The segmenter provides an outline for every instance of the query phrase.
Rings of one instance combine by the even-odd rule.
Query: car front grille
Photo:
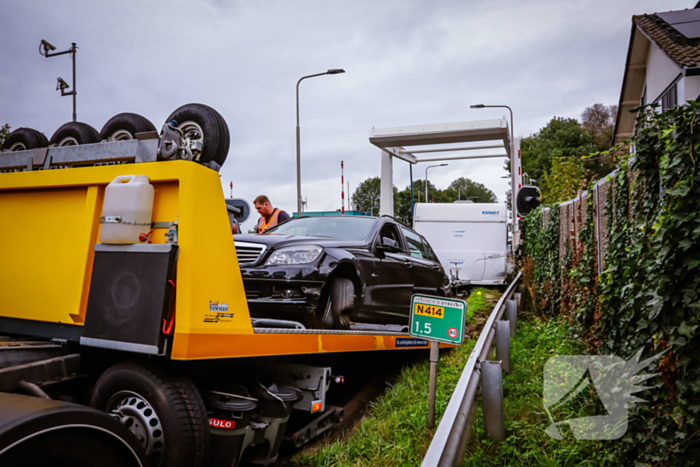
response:
[[[257,243],[238,241],[234,241],[234,243],[238,259],[239,265],[248,265],[256,263],[262,255],[266,249],[266,245]]]
[[[255,286],[247,285],[244,284],[245,295],[247,300],[255,299],[259,298],[260,294],[261,291],[259,286]]]

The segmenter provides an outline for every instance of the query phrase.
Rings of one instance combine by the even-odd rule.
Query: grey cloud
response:
[[[340,160],[346,161],[346,176],[354,187],[367,177],[379,175],[379,151],[367,142],[370,128],[504,117],[503,110],[469,110],[469,103],[507,103],[514,108],[517,134],[528,135],[540,129],[554,115],[578,118],[583,109],[594,102],[617,103],[633,14],[691,7],[689,0],[655,1],[451,1],[277,1],[273,2],[205,1],[138,2],[5,0],[0,5],[0,123],[37,128],[49,135],[71,116],[70,100],[54,92],[56,76],[71,77],[68,57],[45,59],[36,52],[43,37],[62,49],[78,42],[78,117],[98,128],[112,115],[125,111],[139,112],[160,126],[172,110],[187,102],[204,102],[220,111],[230,126],[232,137],[230,156],[220,175],[226,196],[233,180],[236,194],[251,199],[265,191],[280,206],[291,211],[295,206],[295,84],[300,76],[337,67],[346,68],[346,75],[326,76],[303,82],[301,92],[303,190],[312,209],[334,209],[340,206]],[[502,179],[501,158],[476,162],[450,162],[450,167],[431,172],[431,180],[442,187],[461,175],[486,184],[502,199],[508,183]],[[408,164],[396,161],[394,184],[401,189],[408,184]],[[424,166],[414,167],[414,178],[423,178]]]

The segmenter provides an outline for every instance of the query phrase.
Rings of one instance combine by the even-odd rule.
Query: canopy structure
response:
[[[393,197],[393,158],[396,157],[412,164],[423,162],[436,162],[450,160],[494,158],[509,158],[511,163],[511,205],[515,206],[515,201],[518,189],[522,187],[522,173],[520,155],[520,138],[512,138],[506,118],[501,119],[439,124],[420,125],[370,130],[369,142],[381,149],[381,178],[380,215],[394,215]],[[519,231],[517,222],[513,222],[514,245],[519,244]],[[484,149],[494,149],[493,153],[483,154]]]

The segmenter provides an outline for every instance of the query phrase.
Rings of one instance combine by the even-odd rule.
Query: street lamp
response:
[[[301,184],[300,172],[301,168],[300,161],[300,139],[299,106],[299,85],[304,79],[316,77],[325,75],[329,75],[345,73],[344,69],[330,69],[325,72],[301,77],[297,83],[296,90],[296,152],[297,174],[297,211],[300,216],[302,203],[301,194]]]
[[[511,167],[511,180],[513,180],[514,175],[515,147],[514,142],[513,111],[508,105],[492,105],[476,104],[469,107],[473,109],[494,108],[505,108],[509,110],[510,114],[510,145]],[[516,221],[515,223],[516,203],[516,196],[517,196],[515,184],[511,182],[511,200],[514,223],[514,233],[519,230]]]
[[[435,165],[430,166],[426,167],[425,176],[425,201],[427,204],[428,200],[428,169],[435,167],[449,166],[448,165],[450,164],[444,163],[443,164]]]
[[[65,54],[70,54],[72,59],[73,87],[73,91],[67,92],[64,90],[70,87],[61,77],[57,78],[58,83],[56,90],[61,90],[61,96],[73,96],[73,122],[77,122],[76,99],[77,94],[76,87],[76,56],[77,48],[76,43],[72,43],[71,47],[67,50],[60,52],[50,53],[57,48],[45,40],[41,40],[39,51],[41,55],[47,58],[53,57]]]

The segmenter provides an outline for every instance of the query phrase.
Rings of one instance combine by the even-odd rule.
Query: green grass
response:
[[[488,314],[493,309],[494,303],[490,302],[487,298],[498,298],[498,294],[495,290],[482,288],[478,288],[473,290],[468,299],[467,314],[467,322],[471,322],[474,316],[485,313]]]
[[[571,340],[569,326],[552,318],[543,322],[536,318],[519,323],[518,335],[511,343],[513,373],[504,377],[504,394],[506,417],[506,441],[500,444],[489,442],[483,430],[483,414],[479,407],[464,466],[552,466],[561,467],[586,465],[591,466],[620,465],[619,461],[613,456],[612,441],[576,441],[570,433],[561,440],[553,440],[543,431],[551,423],[545,412],[542,399],[543,387],[543,369],[547,360],[554,355],[582,355],[586,353],[583,344]],[[572,406],[564,418],[589,415],[595,400],[586,400],[576,406]]]
[[[504,377],[507,441],[501,444],[492,443],[486,440],[481,412],[479,408],[465,459],[464,466],[533,466],[616,465],[607,444],[569,439],[558,441],[550,439],[543,430],[550,424],[542,404],[542,378],[544,364],[549,357],[559,354],[580,354],[584,349],[569,339],[568,326],[554,320],[544,322],[535,319],[519,323],[518,337],[512,341],[513,374]],[[429,363],[425,361],[404,368],[397,381],[382,398],[373,403],[368,415],[348,433],[332,442],[321,443],[296,455],[291,461],[298,466],[414,466],[420,464],[435,431],[427,430]],[[438,420],[445,409],[467,359],[476,341],[476,335],[462,346],[449,352],[442,352],[438,370],[438,382],[436,408]],[[497,292],[486,289],[477,289],[470,296],[468,302],[476,323],[483,322],[499,297]]]

